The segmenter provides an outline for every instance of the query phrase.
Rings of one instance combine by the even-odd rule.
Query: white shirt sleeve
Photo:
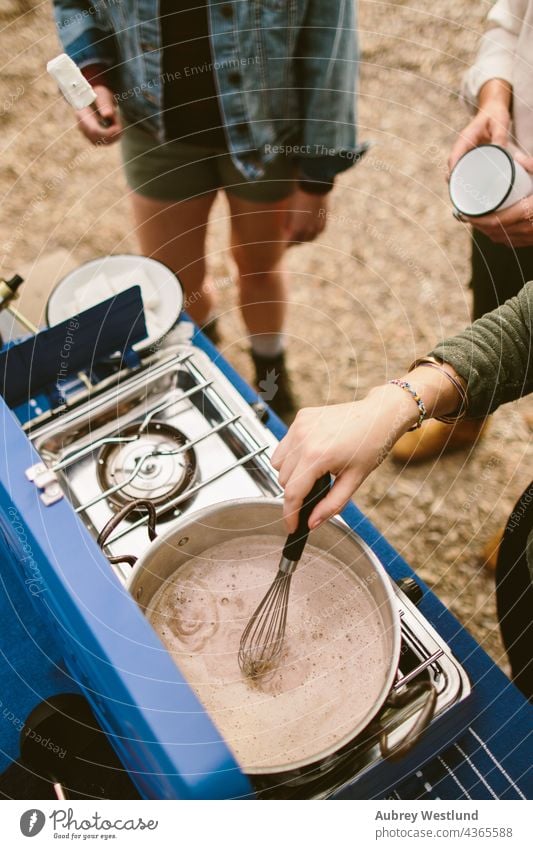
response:
[[[513,85],[513,71],[516,47],[523,24],[529,0],[497,0],[487,17],[489,28],[482,37],[475,62],[464,75],[461,88],[462,98],[471,109],[476,110],[479,91],[489,79],[500,78]]]

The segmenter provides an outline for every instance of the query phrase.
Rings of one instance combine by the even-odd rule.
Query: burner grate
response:
[[[171,510],[178,506],[208,485],[220,479],[230,472],[257,458],[267,447],[261,447],[238,460],[230,467],[223,469],[200,483],[192,487],[186,492],[174,498],[166,504],[164,509],[156,510],[156,518],[160,519],[167,510]],[[143,516],[123,530],[117,533],[108,539],[107,545],[110,545],[128,534],[131,529],[140,527],[148,523],[148,516]]]
[[[267,457],[277,442],[259,422],[254,412],[201,352],[179,346],[170,357],[168,349],[154,356],[139,370],[125,377],[119,375],[115,384],[106,382],[104,391],[93,389],[81,405],[32,429],[31,434],[35,445],[49,469],[57,475],[76,512],[95,538],[119,509],[140,500],[152,500],[158,522],[170,522],[180,517],[194,500],[196,507],[233,497],[281,496],[281,489]],[[122,554],[112,547],[129,535],[128,544],[138,557],[149,542],[143,529],[149,519],[145,513],[133,512],[105,543],[105,554]],[[129,573],[126,567],[115,564],[114,568],[121,580],[127,580]]]
[[[135,437],[126,441],[103,446],[100,450],[97,462],[98,478],[103,491],[108,493],[109,499],[118,509],[139,499],[150,499],[154,505],[164,505],[176,495],[188,490],[195,476],[196,466],[196,455],[190,446],[186,448],[187,440],[181,432],[164,422],[152,419],[150,425],[139,428],[134,424],[127,427],[122,435]]]

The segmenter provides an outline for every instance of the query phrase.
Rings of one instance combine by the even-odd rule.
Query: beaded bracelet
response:
[[[396,385],[408,392],[417,404],[419,411],[419,420],[408,430],[415,430],[421,427],[422,423],[427,417],[427,411],[423,401],[417,392],[408,382],[398,379],[392,379],[388,383]]]
[[[410,372],[416,368],[422,366],[431,367],[437,370],[451,382],[460,398],[460,403],[457,412],[451,415],[446,415],[435,417],[437,421],[449,424],[454,424],[466,417],[468,409],[468,397],[465,389],[460,382],[456,379],[443,368],[443,362],[438,361],[432,357],[424,357],[414,361],[408,371]]]

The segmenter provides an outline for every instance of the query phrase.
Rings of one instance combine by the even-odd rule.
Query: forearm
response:
[[[420,365],[401,378],[411,384],[416,390],[422,399],[427,412],[427,416],[438,418],[444,416],[451,416],[457,413],[461,405],[462,398],[454,384],[453,379],[464,387],[464,382],[451,365],[443,362],[437,369],[429,365]]]
[[[533,313],[533,283],[527,283],[519,293],[496,310],[485,315],[461,333],[442,342],[432,351],[431,355],[449,364],[463,380],[468,395],[469,413],[472,417],[481,417],[494,411],[502,404],[515,400],[533,391],[533,360],[531,356]]]
[[[329,472],[336,477],[334,486],[326,498],[315,510],[310,520],[310,527],[315,527],[319,522],[341,510],[346,501],[365,479],[385,458],[397,440],[419,421],[420,411],[416,401],[406,389],[391,382],[371,390],[363,400],[336,406],[304,410],[299,412],[294,423],[272,456],[273,467],[278,469],[280,483],[285,489],[284,512],[289,530],[294,530],[296,514],[306,493],[322,473]],[[420,366],[404,376],[404,380],[422,397],[429,416],[455,413],[462,398],[446,375],[456,376],[451,367],[445,367],[446,374],[432,367]]]
[[[506,81],[511,87],[513,79],[514,56],[523,19],[522,0],[498,0],[489,12],[487,20],[489,28],[483,35],[480,41],[478,52],[474,62],[464,76],[462,83],[462,96],[466,103],[475,111],[479,104],[479,96],[482,88],[489,81],[496,79]]]
[[[465,382],[450,364],[443,363],[437,368],[427,365],[420,365],[398,379],[406,383],[417,392],[424,405],[428,418],[454,415],[460,410],[462,398],[454,384],[453,379],[465,389]],[[396,384],[388,383],[371,389],[367,397],[375,404],[381,406],[384,414],[390,421],[392,442],[416,425],[420,416],[420,410],[414,398],[404,389]]]
[[[493,110],[495,108],[504,110],[511,112],[512,94],[512,87],[510,83],[503,79],[495,78],[489,80],[481,87],[478,97],[478,105],[479,111]]]
[[[292,60],[292,77],[298,102],[297,126],[300,149],[298,164],[305,178],[327,184],[332,182],[334,177],[354,165],[363,153],[357,141],[356,118],[357,86],[359,59],[356,22],[356,4],[352,2],[333,3],[329,0],[307,0],[296,5],[301,8],[302,17],[298,21],[299,33]]]
[[[417,366],[400,378],[409,388],[391,382],[372,389],[363,400],[330,407],[308,409],[299,412],[294,423],[274,453],[272,461],[285,492],[284,512],[289,530],[294,530],[298,511],[305,495],[320,475],[328,471],[335,476],[335,482],[329,494],[314,511],[310,519],[310,527],[316,527],[320,522],[339,511],[371,472],[383,461],[399,438],[419,422],[421,411],[419,404],[408,389],[412,389],[423,403],[428,417],[454,417],[466,410],[468,415],[483,416],[502,403],[533,391],[533,367],[531,353],[533,313],[533,283],[529,283],[520,293],[497,310],[483,317],[462,333],[441,343],[432,353],[435,363]]]
[[[456,415],[461,409],[463,398],[454,383],[458,383],[465,394],[468,416],[480,417],[491,413],[502,404],[514,400],[533,391],[533,360],[531,356],[533,313],[533,282],[525,285],[519,294],[494,311],[485,315],[461,333],[440,343],[429,356],[437,361],[439,368],[429,365],[421,365],[399,378],[413,388],[423,401],[428,417],[444,417]],[[414,399],[399,386],[387,384],[371,390],[368,397],[384,403],[390,418],[393,409],[399,436],[417,423],[420,412]]]
[[[112,32],[100,18],[97,14],[97,8],[88,0],[53,0],[54,16],[59,37],[65,51],[76,63],[80,68],[97,63],[109,68],[115,64],[115,46]]]

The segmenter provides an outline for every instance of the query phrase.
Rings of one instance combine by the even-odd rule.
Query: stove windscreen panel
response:
[[[54,326],[38,330],[35,335],[8,343],[0,352],[0,384],[5,401],[12,408],[22,404],[48,386],[56,386],[56,393],[60,395],[67,376],[87,367],[118,350],[123,354],[147,335],[140,286],[134,286]]]

